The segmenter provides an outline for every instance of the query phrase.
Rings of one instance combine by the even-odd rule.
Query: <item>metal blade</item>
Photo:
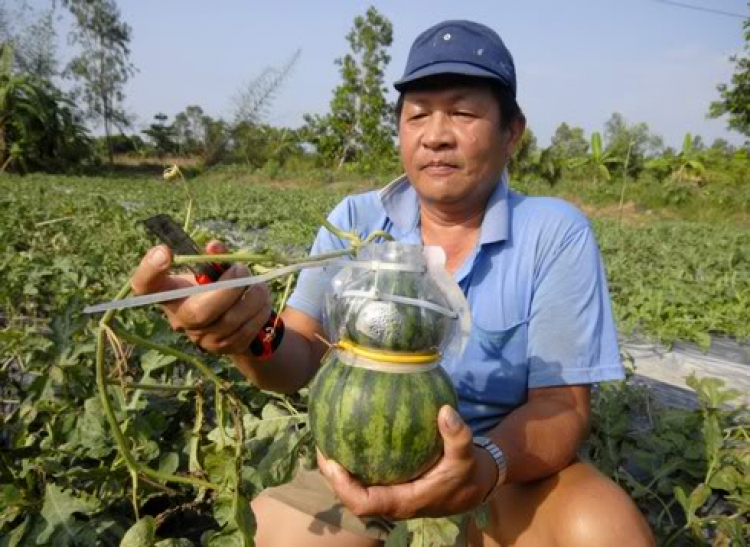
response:
[[[202,285],[132,297],[91,306],[84,308],[83,313],[88,314],[103,312],[114,309],[115,310],[124,309],[180,299],[206,292],[223,289],[235,288],[260,283],[255,277],[246,277]]]
[[[179,299],[203,293],[217,290],[251,286],[269,281],[276,278],[285,276],[305,268],[325,266],[340,259],[337,257],[333,257],[328,259],[304,262],[283,267],[261,275],[215,282],[208,284],[132,297],[91,306],[84,308],[83,313],[88,314],[98,313],[113,310],[120,310]]]

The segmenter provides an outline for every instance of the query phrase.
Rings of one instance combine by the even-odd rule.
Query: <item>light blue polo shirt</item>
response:
[[[472,318],[472,332],[461,360],[441,363],[452,379],[459,396],[459,412],[476,433],[483,433],[495,426],[504,416],[525,402],[529,389],[576,384],[587,384],[624,378],[624,370],[620,358],[607,284],[599,250],[590,223],[576,208],[560,199],[545,197],[529,197],[510,190],[504,175],[489,200],[477,245],[454,275],[470,306]],[[384,230],[403,243],[421,244],[418,196],[408,180],[401,177],[383,189],[345,198],[329,216],[330,222],[346,231],[354,230],[362,239],[375,230]],[[320,321],[323,317],[324,295],[334,270],[326,268],[303,270],[289,305]],[[311,252],[317,254],[344,248],[346,244],[326,230],[320,229]]]

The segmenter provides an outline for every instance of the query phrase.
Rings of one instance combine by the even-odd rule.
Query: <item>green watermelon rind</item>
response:
[[[457,397],[450,379],[441,367],[426,371],[411,373],[393,373],[376,371],[341,363],[333,352],[325,361],[310,387],[309,419],[311,428],[318,447],[325,457],[335,460],[359,480],[367,485],[403,483],[416,478],[435,464],[442,454],[442,441],[437,424],[437,416],[441,407],[447,404],[457,408]]]

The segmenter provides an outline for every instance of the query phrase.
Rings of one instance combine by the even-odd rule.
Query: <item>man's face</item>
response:
[[[406,174],[422,199],[444,205],[470,204],[487,199],[510,157],[517,138],[518,127],[501,130],[501,115],[499,105],[488,86],[465,83],[447,83],[443,81],[437,85],[406,91],[399,123],[399,135],[401,156]]]

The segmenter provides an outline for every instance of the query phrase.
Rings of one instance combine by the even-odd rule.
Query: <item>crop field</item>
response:
[[[255,523],[247,502],[266,488],[289,480],[298,462],[313,466],[314,450],[306,424],[306,391],[287,397],[262,392],[247,384],[226,361],[199,353],[169,327],[157,308],[120,311],[106,328],[100,328],[98,318],[80,314],[85,305],[114,299],[152,241],[139,223],[149,215],[165,212],[184,219],[188,197],[192,198],[192,226],[200,243],[216,237],[263,257],[260,268],[305,256],[323,217],[347,192],[366,189],[362,184],[248,182],[226,174],[212,174],[181,183],[146,177],[100,178],[50,176],[0,177],[0,545],[65,545],[112,544],[139,545],[161,538],[159,545],[250,545]],[[586,455],[631,492],[663,541],[728,540],[746,535],[750,504],[748,414],[718,409],[733,395],[711,379],[692,382],[703,405],[696,410],[653,413],[647,433],[633,428],[628,416],[642,407],[647,394],[625,382],[600,389],[595,400],[596,417]],[[632,223],[607,215],[592,219],[605,262],[621,336],[656,339],[661,342],[690,341],[707,348],[715,336],[750,341],[750,228],[746,225],[673,219]],[[455,523],[446,519],[425,519],[408,525],[398,537],[450,537]],[[279,299],[286,280],[272,285]]]

